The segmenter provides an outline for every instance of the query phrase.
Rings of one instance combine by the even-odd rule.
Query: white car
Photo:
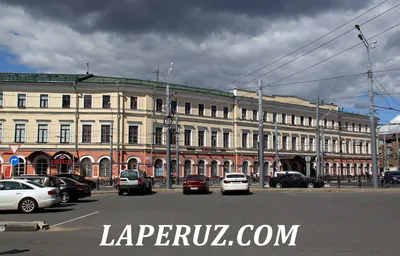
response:
[[[39,184],[35,183],[31,181],[21,180],[0,180],[0,210],[18,210],[24,213],[32,213],[40,209],[51,207],[53,205],[61,203],[61,199],[60,195],[55,188],[45,187]]]
[[[248,193],[250,193],[250,185],[248,180],[245,174],[241,173],[226,173],[224,178],[221,182],[221,192],[224,196],[225,195],[227,191],[242,191]]]

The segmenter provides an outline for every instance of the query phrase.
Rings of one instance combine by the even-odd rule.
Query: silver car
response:
[[[135,192],[139,192],[142,194],[151,194],[152,192],[153,185],[153,181],[151,177],[146,174],[145,172],[138,170],[125,170],[121,172],[117,182],[118,193],[121,197],[125,192],[131,194]]]

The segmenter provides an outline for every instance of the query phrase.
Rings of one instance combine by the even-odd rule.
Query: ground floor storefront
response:
[[[113,153],[112,168],[110,166],[110,156],[109,151],[79,151],[76,157],[73,156],[75,152],[63,151],[40,151],[28,152],[22,151],[15,154],[18,158],[18,164],[12,166],[9,161],[11,155],[0,155],[1,173],[2,177],[8,178],[12,175],[31,174],[79,173],[89,177],[111,177],[110,169],[112,169],[112,176],[118,176],[118,170],[131,169],[139,169],[147,172],[149,176],[158,177],[165,177],[167,167],[166,156],[165,152],[149,153],[145,151],[139,152],[133,152],[121,151],[119,165],[117,154]],[[211,177],[221,177],[228,172],[242,172],[249,175],[258,173],[259,167],[259,163],[257,154],[223,154],[208,152],[206,153],[181,153],[179,156],[179,176],[184,177],[190,174],[201,174]],[[351,158],[346,158],[340,159],[327,157],[321,167],[325,175],[363,175],[371,170],[371,161],[363,159]],[[293,170],[306,174],[306,165],[305,156],[293,155],[284,155],[279,157],[278,170],[283,171]],[[275,154],[266,154],[264,158],[264,172],[266,176],[271,176],[275,168]],[[176,177],[176,156],[174,151],[171,157],[171,173]],[[311,176],[315,175],[316,166],[314,157],[310,163]]]

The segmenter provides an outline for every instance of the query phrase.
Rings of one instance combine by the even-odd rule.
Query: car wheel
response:
[[[121,196],[125,193],[124,192],[119,190],[118,191],[118,195]]]
[[[187,193],[187,191],[185,190],[183,190],[183,194],[186,195]]]
[[[314,188],[314,184],[313,183],[309,183],[307,187],[310,188]]]
[[[274,186],[277,188],[282,188],[282,184],[280,183],[278,183]]]
[[[221,189],[221,194],[224,195],[227,193]]]
[[[30,198],[26,198],[22,200],[21,201],[19,205],[19,210],[23,213],[31,213],[36,211],[38,207],[37,203],[34,199]]]
[[[61,195],[61,202],[64,203],[68,203],[70,201],[70,197],[68,193],[66,192],[62,192]]]

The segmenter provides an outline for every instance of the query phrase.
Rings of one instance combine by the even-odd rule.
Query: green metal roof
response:
[[[0,73],[0,82],[9,82],[32,83],[71,83],[76,82],[90,84],[114,84],[118,82],[120,84],[132,84],[146,86],[166,88],[166,83],[144,80],[128,78],[110,77],[100,76],[96,76],[84,74],[54,74],[32,73]],[[230,97],[234,97],[234,93],[227,92],[211,89],[174,84],[170,84],[170,89],[180,90],[210,94],[219,96]]]

